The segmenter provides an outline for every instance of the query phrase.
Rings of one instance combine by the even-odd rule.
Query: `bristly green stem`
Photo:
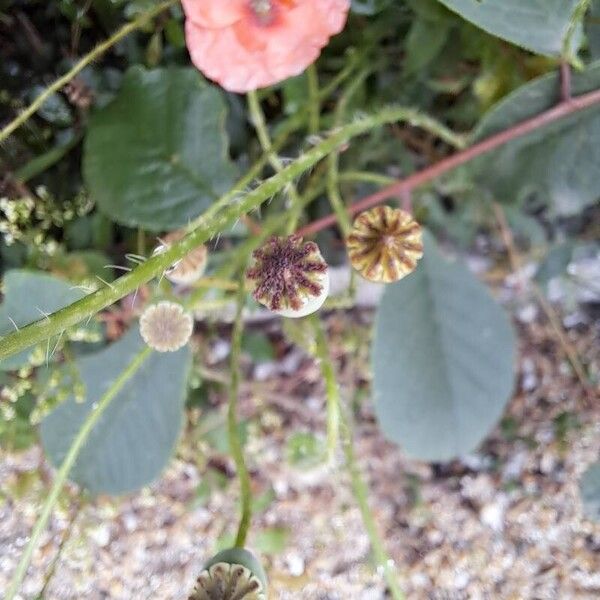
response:
[[[580,70],[584,69],[584,64],[578,56],[576,50],[574,53],[572,46],[573,40],[578,27],[582,22],[591,4],[591,0],[578,0],[578,1],[574,8],[570,18],[566,33],[564,37],[562,54],[564,59],[571,63],[574,67]]]
[[[209,211],[210,218],[203,217],[197,220],[198,226],[164,252],[151,257],[133,270],[106,286],[70,305],[5,337],[0,340],[0,361],[33,345],[54,336],[105,308],[137,289],[141,285],[164,272],[167,268],[185,256],[192,250],[232,225],[242,216],[254,210],[316,164],[331,152],[351,139],[383,125],[398,121],[405,121],[421,125],[434,132],[447,141],[456,140],[458,136],[437,122],[410,108],[391,106],[383,109],[374,115],[364,116],[338,129],[256,188],[242,196],[239,192],[228,194],[229,202],[219,211]]]
[[[320,130],[320,114],[319,85],[318,73],[314,63],[307,68],[308,95],[309,117],[309,133],[312,135],[316,135]]]
[[[251,481],[244,457],[243,447],[240,436],[237,412],[240,377],[240,363],[243,327],[243,310],[246,298],[245,283],[243,272],[239,282],[237,297],[237,311],[232,333],[230,371],[229,395],[227,423],[228,427],[228,436],[230,451],[235,463],[240,484],[241,502],[241,516],[235,543],[236,547],[244,548],[251,520],[252,508]]]
[[[284,168],[284,164],[274,151],[263,112],[259,101],[255,91],[249,91],[247,95],[249,110],[252,122],[256,131],[262,150],[268,156],[270,164],[277,173],[281,172]],[[299,204],[300,197],[297,189],[294,183],[290,182],[288,186],[289,195],[293,206]]]
[[[355,498],[359,507],[362,519],[370,541],[377,566],[382,569],[387,585],[394,600],[405,600],[405,596],[397,580],[393,564],[385,548],[384,542],[379,533],[375,519],[368,502],[369,491],[358,466],[353,446],[352,433],[348,418],[343,413],[339,387],[337,383],[334,364],[329,352],[329,347],[324,327],[317,316],[313,315],[311,319],[316,339],[315,357],[319,360],[322,374],[324,379],[328,406],[331,404],[335,406],[337,425],[340,429],[343,449],[350,476]]]
[[[22,555],[7,592],[4,600],[13,600],[25,576],[31,561],[33,553],[45,528],[69,474],[90,434],[107,408],[128,381],[139,369],[147,358],[151,355],[152,351],[149,347],[145,347],[115,380],[101,398],[95,408],[90,411],[74,439],[65,458],[56,474],[53,485],[42,507],[41,512],[36,522],[27,545]]]
[[[42,107],[45,101],[53,94],[59,91],[80,72],[88,65],[97,59],[113,46],[130,33],[144,25],[147,21],[178,2],[178,0],[166,0],[138,17],[124,26],[109,38],[94,48],[91,52],[87,54],[67,72],[46,89],[25,109],[12,121],[0,131],[0,143],[23,124]]]
[[[339,149],[330,154],[327,160],[328,167],[327,176],[327,188],[329,201],[334,212],[338,220],[338,224],[345,238],[349,235],[352,226],[351,221],[341,196],[339,188]],[[363,83],[366,78],[370,73],[372,69],[368,68],[362,70],[349,84],[337,104],[334,116],[334,125],[338,126],[343,122],[348,104],[353,96]]]
[[[333,462],[339,439],[340,419],[340,408],[341,404],[339,387],[336,379],[335,368],[329,354],[328,340],[318,314],[313,314],[310,318],[315,336],[315,353],[316,357],[319,361],[321,371],[325,384],[327,407],[327,453],[329,462]]]
[[[342,444],[355,498],[360,510],[364,525],[371,543],[373,553],[377,566],[382,570],[391,595],[394,600],[405,600],[405,595],[398,582],[393,563],[386,550],[384,542],[379,532],[375,518],[369,506],[369,489],[362,476],[357,462],[353,445],[352,431],[347,419],[342,415]]]

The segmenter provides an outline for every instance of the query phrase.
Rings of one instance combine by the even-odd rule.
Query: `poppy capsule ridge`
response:
[[[221,600],[267,600],[267,579],[264,570],[252,553],[242,548],[232,548],[220,552],[207,562],[197,580],[194,590],[188,600],[213,600],[217,598]]]
[[[358,215],[354,222],[352,230],[345,241],[352,266],[366,279],[373,282],[388,283],[398,281],[413,271],[423,254],[422,228],[407,211],[386,206],[377,206]]]

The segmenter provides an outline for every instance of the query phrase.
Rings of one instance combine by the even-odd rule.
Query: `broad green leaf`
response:
[[[561,56],[569,25],[577,0],[438,0],[444,5],[464,18],[487,32],[538,54],[550,56]],[[578,44],[581,35],[575,35],[574,43]],[[574,47],[569,51],[574,54]]]
[[[496,199],[509,202],[537,194],[540,200],[546,202],[553,213],[560,215],[573,215],[600,198],[600,146],[596,141],[600,136],[600,105],[574,114],[541,128],[530,134],[517,139],[470,163],[467,170],[474,175],[477,182],[490,190]],[[483,139],[552,108],[559,100],[560,83],[558,73],[552,73],[523,86],[500,102],[485,115],[475,133],[475,141]],[[600,63],[595,63],[588,70],[573,75],[573,94],[578,95],[600,88]]]
[[[181,430],[190,361],[190,350],[186,347],[174,353],[152,353],[149,357],[117,394],[91,433],[70,475],[71,479],[95,494],[103,493],[120,494],[133,491],[153,481],[167,464]],[[72,397],[60,405],[42,421],[40,430],[43,447],[56,467],[61,464],[75,436],[89,413],[119,375],[146,346],[135,328],[117,342],[96,354],[83,357],[76,363],[86,390],[85,401],[79,403]]]
[[[42,319],[47,315],[82,298],[85,292],[73,287],[71,283],[45,273],[25,270],[12,270],[5,273],[3,281],[4,289],[4,301],[0,308],[0,336],[4,336],[14,331],[16,327],[22,327],[32,322]],[[0,370],[4,371],[17,369],[27,365],[35,350],[29,349],[0,361]]]
[[[84,174],[92,195],[102,212],[119,223],[130,226],[140,226],[153,231],[176,228],[185,224],[203,211],[233,184],[235,170],[228,156],[228,144],[225,132],[226,106],[221,93],[214,87],[207,84],[195,69],[176,68],[149,70],[134,66],[124,77],[121,89],[113,102],[93,115],[85,142]]]
[[[397,283],[387,286],[377,313],[373,354],[375,408],[380,425],[387,436],[415,458],[432,461],[446,461],[474,450],[499,419],[511,394],[514,378],[516,344],[514,334],[506,314],[480,282],[462,265],[450,262],[442,257],[431,235],[426,234],[424,256],[415,272]]]
[[[580,491],[584,512],[587,517],[595,521],[600,521],[600,462],[595,462],[583,473],[580,483]]]

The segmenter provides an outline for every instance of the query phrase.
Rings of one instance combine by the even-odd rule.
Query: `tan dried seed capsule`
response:
[[[165,276],[174,283],[182,285],[190,285],[202,277],[206,269],[208,255],[208,251],[206,245],[202,245],[195,248],[188,254],[173,265],[165,272]],[[159,254],[167,250],[173,243],[178,241],[185,237],[185,232],[180,230],[169,233],[162,237],[160,245],[154,249],[153,255]]]
[[[422,231],[421,227],[408,212],[386,206],[379,206],[362,213],[355,219],[352,230],[347,239],[347,248],[352,266],[365,278],[374,282],[390,283],[399,280],[414,270],[418,260],[423,256]]]
[[[193,330],[193,318],[189,313],[185,312],[181,305],[166,300],[146,307],[140,319],[140,333],[147,345],[159,352],[173,352],[184,346],[190,338]]]

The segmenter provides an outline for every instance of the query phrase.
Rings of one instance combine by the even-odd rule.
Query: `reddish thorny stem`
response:
[[[420,171],[413,174],[351,204],[346,208],[349,214],[354,215],[370,208],[392,197],[409,195],[414,189],[433,180],[457,167],[462,165],[475,158],[493,150],[507,143],[570,115],[600,103],[600,89],[576,97],[564,96],[564,85],[570,85],[569,81],[565,81],[563,72],[563,99],[554,107],[538,115],[490,137],[466,149],[456,153]],[[312,235],[336,223],[337,219],[333,213],[308,224],[297,231],[297,235],[306,236]]]

